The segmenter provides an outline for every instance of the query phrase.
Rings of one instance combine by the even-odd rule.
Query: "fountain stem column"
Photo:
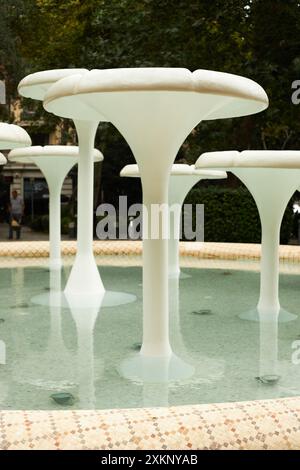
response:
[[[61,204],[60,197],[63,183],[65,178],[76,162],[74,158],[60,155],[52,156],[35,155],[30,158],[41,170],[47,182],[49,191],[49,237],[50,253],[49,266],[51,270],[61,269],[62,262],[61,259],[61,249],[60,245],[61,239]]]
[[[278,293],[279,267],[279,256],[280,230],[281,222],[283,215],[281,208],[276,210],[272,213],[261,206],[259,211],[260,215],[262,231],[261,248],[261,265],[260,288],[260,295],[258,305],[258,310],[262,312],[268,312],[279,313],[280,306]]]
[[[77,255],[68,280],[65,290],[66,295],[84,295],[103,296],[105,291],[96,263],[93,252],[93,205],[94,171],[93,152],[95,135],[99,122],[81,121],[76,120],[75,124],[78,136],[79,150],[78,175],[78,200],[77,223]]]
[[[144,217],[143,258],[143,344],[141,350],[141,355],[154,357],[161,356],[166,357],[171,355],[171,349],[169,341],[169,319],[168,296],[168,235],[165,231],[168,226],[168,172],[161,172],[154,185],[152,179],[143,178],[143,174],[141,170],[143,190]],[[154,212],[157,214],[158,209],[160,209],[157,219],[155,220]],[[152,230],[157,231],[155,235]]]
[[[183,210],[184,201],[187,195],[194,185],[202,179],[208,178],[212,178],[213,174],[205,173],[207,174],[195,173],[191,172],[190,174],[171,174],[169,186],[169,204],[170,212],[169,217],[170,233],[168,257],[169,255],[169,278],[180,277],[180,258],[179,247],[181,232],[181,213]],[[217,172],[215,175],[216,178],[224,177],[226,174]],[[192,167],[188,167],[190,171]]]
[[[62,264],[61,259],[61,250],[60,246],[61,238],[61,209],[60,198],[63,179],[55,184],[48,183],[49,187],[49,229],[50,251],[50,258],[49,263],[50,269],[60,269]]]
[[[168,250],[169,261],[169,278],[176,278],[180,276],[179,250],[180,228],[181,205],[182,207],[181,200],[177,207],[174,211],[170,210],[169,220],[170,234]],[[169,201],[169,205],[171,209],[171,205]]]

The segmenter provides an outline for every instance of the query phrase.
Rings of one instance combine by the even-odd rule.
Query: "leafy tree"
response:
[[[9,112],[10,98],[16,94],[16,89],[18,81],[21,79],[23,71],[23,62],[19,50],[20,41],[17,32],[17,27],[22,5],[22,0],[8,0],[0,3],[0,80],[4,81],[6,86],[7,106],[0,106],[0,120],[9,120]]]
[[[249,6],[249,25],[246,38],[251,50],[250,59],[246,67],[255,79],[264,87],[268,94],[270,101],[270,105],[267,111],[261,115],[259,121],[260,127],[259,146],[268,149],[299,148],[300,141],[299,136],[300,127],[299,116],[299,110],[291,101],[291,83],[300,76],[300,3],[296,0],[288,0],[283,2],[279,0],[252,0]]]
[[[270,108],[261,114],[241,118],[202,122],[191,134],[181,148],[178,157],[193,163],[201,152],[212,150],[255,148],[297,148],[299,144],[299,130],[298,108],[291,103],[291,84],[300,74],[299,40],[300,30],[299,1],[293,0],[203,0],[120,0],[18,0],[18,5],[16,14],[9,14],[10,43],[16,50],[15,57],[23,57],[27,73],[48,68],[74,67],[99,68],[156,66],[185,67],[191,69],[204,68],[235,73],[254,79],[265,88],[270,98]],[[116,195],[128,191],[132,196],[137,197],[136,188],[132,191],[132,184],[118,178],[120,167],[125,163],[134,161],[129,148],[120,134],[110,124],[101,126],[97,136],[97,143],[107,157],[103,169],[103,182],[106,201],[114,200]],[[237,185],[237,181],[233,176],[226,184]],[[19,66],[17,76],[24,67]]]

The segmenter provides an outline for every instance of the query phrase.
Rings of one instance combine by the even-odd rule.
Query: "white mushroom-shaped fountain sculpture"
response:
[[[87,155],[93,147],[95,131],[90,122],[98,123],[103,118],[115,125],[130,145],[140,170],[143,190],[143,201],[149,216],[153,204],[168,204],[168,182],[173,162],[180,147],[193,128],[202,120],[209,120],[247,115],[264,110],[268,105],[268,99],[263,89],[253,81],[235,75],[205,70],[190,71],[182,68],[135,68],[123,69],[93,70],[82,75],[78,74],[58,81],[46,93],[44,101],[45,109],[60,116],[81,120],[82,125],[79,131],[79,145],[83,145]],[[144,357],[165,358],[171,356],[172,352],[169,341],[168,310],[168,267],[167,260],[168,240],[163,238],[160,229],[158,239],[148,239],[143,241],[143,342],[140,354],[142,369]],[[162,215],[159,219],[159,227],[165,225]],[[152,224],[150,215],[148,219],[148,227]]]
[[[80,305],[84,305],[84,300],[97,306],[104,299],[102,305],[113,306],[133,301],[135,296],[120,292],[106,292],[93,253],[93,207],[94,175],[93,152],[95,135],[100,120],[106,121],[107,119],[97,113],[87,119],[87,112],[82,113],[82,104],[79,110],[70,116],[73,120],[77,131],[79,148],[78,174],[77,221],[77,254],[65,290],[66,295],[77,298],[81,297]],[[70,69],[43,70],[29,75],[19,82],[18,91],[22,96],[39,100],[43,100],[49,88],[62,79],[67,80],[71,77],[79,77],[89,72],[85,69]]]
[[[251,150],[240,152],[235,151],[213,152],[201,154],[195,165],[199,169],[219,169],[231,171],[242,181],[251,193],[256,203],[260,217],[262,230],[261,249],[261,262],[260,295],[257,309],[241,314],[241,319],[256,320],[263,317],[273,318],[278,316],[278,321],[283,322],[293,320],[297,316],[280,308],[278,291],[279,281],[279,249],[281,221],[288,203],[293,194],[299,186],[300,176],[300,151]]]
[[[67,175],[73,166],[78,163],[79,154],[79,150],[77,146],[48,145],[46,146],[33,146],[29,148],[21,148],[12,150],[8,156],[8,160],[23,163],[33,163],[37,165],[44,175],[48,185],[49,191],[49,227],[50,257],[49,264],[51,269],[61,268],[61,250],[60,246],[61,240],[61,192],[63,183]],[[103,160],[103,154],[94,148],[93,154],[94,162],[98,162]]]

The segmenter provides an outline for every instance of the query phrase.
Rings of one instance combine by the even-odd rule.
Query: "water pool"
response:
[[[182,367],[186,369],[186,378],[179,381],[142,382],[138,380],[130,380],[122,375],[124,361],[137,354],[141,340],[142,314],[142,268],[130,262],[125,267],[108,265],[100,267],[103,280],[108,289],[136,294],[136,302],[112,308],[102,308],[99,312],[92,309],[80,310],[36,305],[32,303],[32,297],[49,291],[49,271],[43,266],[1,268],[0,315],[0,409],[98,409],[177,405],[250,400],[300,395],[300,366],[292,357],[300,337],[300,320],[276,325],[270,324],[263,327],[258,323],[243,321],[237,317],[241,313],[256,306],[259,290],[258,264],[207,262],[199,269],[195,260],[195,267],[183,269],[190,277],[180,280],[179,287],[173,282],[170,286],[170,323],[172,347]],[[300,275],[282,273],[280,280],[280,295],[282,307],[294,313],[300,313]],[[67,265],[62,274],[62,285],[66,280],[69,269]],[[269,375],[272,380],[264,380]]]

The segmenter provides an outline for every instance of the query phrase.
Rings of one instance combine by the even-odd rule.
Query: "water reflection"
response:
[[[5,365],[6,363],[6,345],[4,341],[2,340],[0,340],[0,365]]]
[[[111,309],[101,305],[95,306],[83,305],[71,300],[67,307],[34,305],[29,302],[33,295],[49,289],[48,298],[59,298],[64,279],[63,274],[38,268],[2,270],[2,289],[0,297],[0,358],[0,408],[48,409],[71,406],[68,402],[60,405],[49,398],[53,394],[71,393],[75,398],[73,408],[102,408],[156,406],[270,398],[300,394],[300,366],[292,363],[293,343],[300,333],[299,323],[280,325],[269,317],[259,323],[241,322],[236,315],[246,306],[255,301],[257,290],[251,287],[257,285],[258,274],[240,273],[235,277],[242,295],[238,297],[235,289],[229,290],[231,279],[214,270],[194,270],[192,278],[184,280],[170,279],[170,338],[174,355],[166,359],[143,359],[136,353],[142,327],[141,308],[140,268],[109,268],[105,273],[107,284],[114,287],[122,281],[125,290],[132,290],[137,297],[137,302]],[[299,279],[294,278],[293,283],[287,279],[283,285],[295,286]],[[226,302],[218,300],[226,292]],[[293,303],[287,304],[295,309],[296,296]],[[291,291],[284,291],[288,300]],[[1,340],[5,345],[5,356]]]
[[[222,379],[225,368],[225,362],[224,358],[212,358],[206,355],[193,354],[188,346],[186,348],[182,334],[182,330],[180,318],[180,284],[184,289],[184,280],[181,284],[178,278],[169,278],[169,293],[170,315],[170,335],[172,348],[176,351],[181,358],[192,365],[194,369],[194,378],[193,383],[213,383]]]
[[[0,370],[0,405],[5,403],[7,397],[8,391],[8,383],[6,382],[4,374],[1,374],[1,368]],[[5,365],[6,363],[6,345],[4,341],[0,339],[0,367]]]
[[[47,343],[43,342],[43,337],[38,330],[31,330],[31,338],[28,342],[28,337],[18,337],[18,349],[22,351],[22,358],[14,363],[14,376],[16,381],[23,383],[27,383],[44,389],[53,390],[64,388],[75,388],[75,379],[73,371],[73,354],[65,346],[62,334],[62,310],[60,306],[55,306],[51,305],[47,311],[44,310],[42,314],[49,316],[49,327],[46,333],[48,337]],[[60,294],[61,280],[61,270],[51,270],[49,281],[49,296],[54,299]],[[37,324],[34,328],[38,328]],[[18,334],[22,334],[22,330]]]
[[[74,300],[74,295],[70,298],[67,297],[71,313],[76,326],[77,338],[77,380],[79,387],[78,391],[79,405],[80,408],[95,408],[96,404],[95,388],[94,353],[94,329],[97,318],[101,310],[101,300],[99,300],[98,305],[88,306],[83,310],[82,305]],[[102,375],[104,367],[104,360],[97,362],[97,376]]]
[[[280,377],[278,374],[278,315],[270,315],[270,312],[265,312],[261,311],[259,319],[260,333],[260,349],[259,372],[259,378],[262,383],[270,384],[278,381]]]
[[[15,288],[15,297],[16,305],[18,305],[22,304],[23,293],[24,287],[24,269],[23,267],[19,267],[12,270],[11,271],[11,282],[12,284]]]
[[[282,397],[294,395],[299,395],[300,375],[300,369],[292,360],[292,350],[289,358],[279,360],[279,325],[280,321],[278,313],[274,315],[274,312],[260,309],[259,312],[260,350],[259,367],[259,375],[257,378],[261,385],[258,390],[259,398],[261,398],[261,388],[268,388],[269,396],[276,397],[280,396]]]
[[[169,291],[172,302],[169,308],[174,320],[171,328],[171,320],[170,323],[170,337],[175,337],[175,341],[171,342],[172,346],[172,354],[168,357],[149,357],[145,356],[140,353],[131,355],[121,362],[119,370],[121,375],[125,378],[143,384],[145,400],[148,404],[148,399],[149,393],[147,384],[160,384],[160,389],[165,391],[157,396],[165,397],[162,401],[167,402],[167,397],[169,383],[173,381],[188,380],[194,373],[194,366],[184,359],[182,359],[182,344],[180,332],[176,330],[180,329],[179,320],[179,283],[178,278],[172,278],[169,280],[171,288]],[[161,386],[165,383],[165,387]]]
[[[142,406],[169,406],[169,394],[179,387],[189,386],[197,384],[211,384],[221,380],[224,374],[225,362],[223,358],[214,359],[204,355],[194,354],[186,347],[184,342],[180,320],[180,281],[178,277],[171,277],[169,281],[170,340],[173,353],[170,357],[163,358],[145,357],[138,353],[130,356],[121,362],[119,369],[121,376],[142,386]]]

